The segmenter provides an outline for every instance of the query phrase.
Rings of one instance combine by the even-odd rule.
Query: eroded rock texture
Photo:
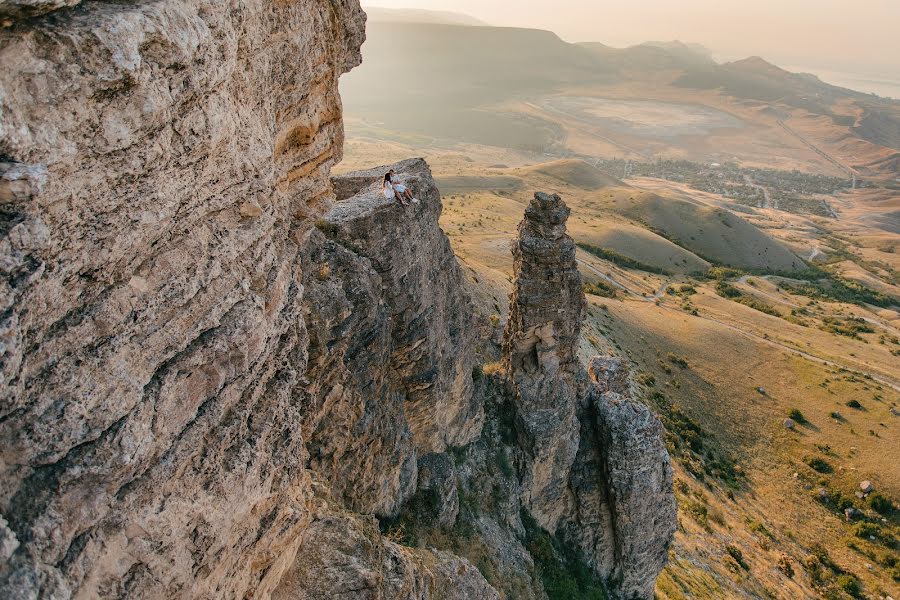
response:
[[[16,548],[0,573],[3,597],[236,597],[267,594],[289,564],[309,517],[306,505],[313,492],[305,456],[304,410],[295,400],[295,388],[303,383],[308,342],[303,316],[301,255],[312,220],[330,203],[329,168],[341,155],[342,132],[337,77],[359,62],[365,16],[355,1],[162,1],[132,3],[90,2],[18,23],[0,33],[0,151],[2,158],[2,381],[0,388],[0,506]],[[68,3],[5,2],[4,15],[29,5],[51,8]]]
[[[577,547],[587,563],[594,567],[613,592],[625,598],[651,598],[656,575],[663,567],[676,524],[671,467],[662,436],[662,425],[646,406],[634,400],[626,364],[617,359],[593,358],[589,376],[576,357],[584,297],[575,258],[575,245],[564,229],[569,210],[559,196],[537,193],[525,213],[513,251],[516,277],[504,343],[504,359],[511,382],[519,432],[527,459],[523,501],[539,525]]]
[[[553,531],[569,502],[567,474],[574,460],[578,447],[580,425],[576,413],[581,389],[585,388],[584,370],[576,355],[584,296],[575,258],[575,243],[566,232],[566,222],[570,211],[559,196],[537,193],[525,212],[513,250],[516,277],[504,342],[504,363],[515,391],[518,422],[530,455],[530,471],[525,487],[526,503],[541,526]]]

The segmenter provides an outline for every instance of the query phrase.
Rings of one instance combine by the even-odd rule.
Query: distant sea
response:
[[[784,65],[784,69],[793,72],[814,74],[827,83],[838,86],[847,88],[866,93],[874,93],[881,96],[900,99],[900,79],[888,78],[862,74],[793,65]]]

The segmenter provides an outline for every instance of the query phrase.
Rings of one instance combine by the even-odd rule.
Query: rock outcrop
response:
[[[0,598],[451,598],[545,597],[535,546],[567,549],[560,556],[592,566],[598,584],[623,597],[646,597],[664,558],[672,527],[671,477],[657,422],[613,376],[604,390],[591,382],[575,355],[583,300],[571,241],[563,228],[568,211],[558,197],[540,195],[528,210],[517,246],[517,279],[504,358],[507,375],[485,376],[477,369],[472,308],[448,240],[438,226],[441,199],[425,162],[416,158],[393,166],[420,201],[406,208],[383,197],[379,183],[388,166],[331,179],[331,167],[341,158],[343,133],[337,77],[359,63],[365,18],[356,0],[158,0],[154,2],[80,2],[76,0],[0,0],[0,164]]]
[[[577,418],[578,399],[586,385],[584,370],[576,356],[585,299],[575,258],[576,244],[566,232],[566,221],[570,212],[559,196],[537,193],[525,212],[525,217],[519,226],[519,235],[513,246],[515,279],[504,340],[504,365],[515,390],[516,412],[524,444],[529,450],[531,464],[525,485],[526,503],[539,524],[546,529],[554,531],[569,502],[567,475],[574,461],[578,446],[580,424]]]
[[[665,565],[676,522],[671,467],[663,441],[661,424],[645,405],[635,401],[627,366],[620,359],[595,357],[590,363],[590,376],[576,358],[584,296],[575,258],[575,244],[564,228],[570,211],[558,196],[538,193],[525,212],[513,250],[516,277],[504,343],[504,362],[512,389],[521,446],[526,457],[526,473],[523,482],[523,502],[539,525],[575,545],[613,591],[625,598],[652,598],[655,577]]]

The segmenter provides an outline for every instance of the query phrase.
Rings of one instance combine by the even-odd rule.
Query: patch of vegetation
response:
[[[896,509],[891,499],[875,491],[874,493],[870,494],[868,498],[869,503],[873,510],[885,516],[891,516]]]
[[[811,554],[805,561],[804,565],[809,573],[812,584],[822,592],[824,597],[837,599],[844,597],[841,592],[849,594],[854,597],[864,597],[857,577],[839,566],[831,559],[826,550],[821,544],[815,544],[811,549]]]
[[[671,363],[677,366],[682,369],[688,369],[689,365],[686,359],[676,354],[670,352],[667,355],[667,360]]]
[[[822,320],[823,323],[820,328],[825,331],[835,334],[861,340],[860,333],[873,333],[876,331],[865,320],[859,317],[849,317],[842,320],[838,317],[826,316]]]
[[[785,554],[782,554],[779,559],[777,563],[778,568],[785,576],[789,578],[793,578],[795,574],[794,570],[789,557]]]
[[[577,243],[578,247],[595,256],[624,268],[639,270],[652,273],[664,275],[670,275],[670,272],[662,268],[646,264],[621,254],[611,249],[600,247],[585,243]]]
[[[722,297],[727,298],[756,310],[772,316],[781,317],[781,314],[773,307],[750,295],[745,294],[737,288],[723,280],[718,280],[715,286],[715,290],[718,295]]]
[[[883,546],[892,550],[896,550],[900,549],[900,541],[898,541],[890,525],[882,525],[872,522],[861,522],[856,525],[854,529],[854,535],[859,538],[875,542]]]
[[[730,453],[711,435],[660,392],[654,392],[649,399],[663,423],[665,431],[667,448],[672,456],[684,465],[687,470],[698,480],[705,481],[707,477],[713,478],[733,489],[739,489],[744,479],[744,472]]]
[[[839,490],[830,489],[827,486],[822,488],[822,492],[818,492],[817,499],[823,505],[837,513],[842,514],[845,509],[854,507],[854,501],[852,497],[845,495]]]
[[[853,575],[849,574],[839,575],[836,581],[837,587],[855,598],[859,598],[862,597],[862,587],[858,579]]]
[[[854,409],[861,410],[863,407],[860,402],[854,399],[847,402],[846,405],[847,406]]]
[[[733,545],[727,545],[725,550],[738,566],[744,570],[749,570],[749,566],[745,561],[742,553],[740,549]]]
[[[610,298],[615,298],[617,295],[617,289],[613,286],[605,281],[601,280],[592,283],[586,282],[583,285],[583,289],[584,293],[596,296]]]
[[[738,278],[746,274],[745,271],[730,267],[718,266],[714,266],[707,271],[703,276],[704,278],[719,281],[723,281],[734,278]]]
[[[330,239],[332,239],[336,237],[340,230],[338,225],[329,222],[323,219],[318,219],[315,223],[315,227],[321,231],[324,235]]]
[[[488,376],[492,376],[503,372],[503,364],[499,361],[494,362],[486,363],[481,368],[483,375]]]
[[[666,294],[673,296],[677,296],[686,299],[691,296],[697,293],[696,288],[692,285],[687,284],[683,284],[677,287],[671,286],[666,289]]]
[[[690,516],[706,531],[712,531],[709,522],[709,510],[706,504],[694,497],[687,497],[679,505],[682,510]]]
[[[797,408],[793,408],[788,412],[788,417],[794,421],[799,424],[808,424],[808,421],[801,411]]]
[[[808,466],[817,472],[825,474],[832,473],[834,470],[830,463],[821,457],[807,457],[803,460]]]
[[[549,600],[568,600],[576,598],[587,600],[608,600],[603,585],[594,575],[591,567],[578,557],[572,549],[571,545],[562,543],[557,537],[552,536],[538,525],[527,511],[523,510],[521,514],[523,524],[525,528],[525,545],[533,559],[537,570]]]
[[[891,297],[869,288],[857,282],[848,280],[826,270],[817,268],[811,268],[806,271],[789,275],[791,278],[806,280],[803,284],[783,283],[779,287],[790,293],[804,296],[818,300],[833,302],[844,302],[859,305],[869,304],[881,307],[887,307],[900,303],[900,300]]]

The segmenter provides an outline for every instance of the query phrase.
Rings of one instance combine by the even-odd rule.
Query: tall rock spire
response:
[[[537,192],[525,212],[525,216],[519,226],[519,236],[513,247],[515,278],[515,287],[511,297],[510,312],[504,340],[504,359],[509,372],[517,381],[524,383],[529,379],[541,381],[561,375],[569,376],[579,371],[576,354],[584,299],[582,284],[575,257],[575,242],[566,232],[566,222],[571,211],[559,196]]]
[[[676,523],[671,467],[659,421],[643,403],[636,401],[626,362],[613,357],[594,357],[589,374],[578,360],[577,350],[585,301],[575,255],[575,243],[565,230],[570,211],[558,195],[536,193],[519,226],[519,236],[513,247],[515,284],[510,300],[510,314],[505,333],[503,361],[513,393],[519,445],[527,455],[521,474],[522,503],[541,526],[564,537],[606,582],[612,598],[651,599],[656,576],[664,566]]]
[[[535,519],[548,530],[555,529],[568,504],[568,474],[577,454],[580,425],[576,415],[579,391],[586,386],[587,380],[576,356],[582,311],[585,303],[580,275],[577,269],[574,240],[566,233],[566,224],[570,211],[560,197],[539,192],[535,194],[519,227],[519,236],[513,247],[515,283],[510,302],[510,314],[505,333],[503,361],[515,391],[519,432],[532,456],[524,482],[525,502]]]

